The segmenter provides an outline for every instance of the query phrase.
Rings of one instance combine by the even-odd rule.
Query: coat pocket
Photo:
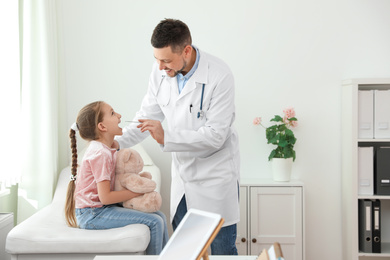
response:
[[[201,185],[212,186],[217,185],[217,186],[230,181],[233,175],[232,159],[231,158],[229,149],[222,149],[211,155],[205,158],[199,157],[194,158],[194,162],[189,170],[184,173],[185,176],[182,176],[183,180],[189,182],[196,182]]]

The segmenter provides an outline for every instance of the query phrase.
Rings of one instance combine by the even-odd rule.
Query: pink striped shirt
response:
[[[95,141],[91,141],[85,153],[80,167],[77,176],[75,194],[75,198],[76,208],[97,207],[102,207],[103,205],[99,199],[97,187],[97,183],[107,180],[110,181],[111,190],[114,190],[116,157],[116,150],[109,147],[101,142]]]

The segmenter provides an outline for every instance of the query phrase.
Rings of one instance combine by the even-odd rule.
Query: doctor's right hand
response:
[[[160,121],[158,120],[144,119],[140,119],[138,120],[142,123],[136,127],[139,128],[141,128],[141,132],[149,131],[151,135],[158,143],[163,145],[164,143],[164,129],[163,129]]]

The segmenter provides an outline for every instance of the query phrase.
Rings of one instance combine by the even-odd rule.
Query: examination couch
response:
[[[53,199],[51,204],[42,209],[12,229],[9,233],[6,240],[6,250],[11,256],[11,260],[39,260],[43,259],[52,260],[63,260],[67,259],[78,260],[92,260],[97,255],[140,255],[144,254],[147,246],[150,240],[150,233],[149,229],[146,225],[140,224],[129,225],[124,227],[104,230],[87,230],[68,227],[65,221],[64,212],[64,208],[67,186],[70,179],[70,167],[68,166],[61,171]],[[144,171],[150,172],[157,185],[156,191],[160,192],[161,180],[160,170],[152,161],[141,145],[137,145],[132,148],[136,150],[141,154],[144,161]]]

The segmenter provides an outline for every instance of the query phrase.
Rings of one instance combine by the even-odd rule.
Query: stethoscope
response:
[[[203,98],[205,85],[204,83],[202,87],[201,97],[200,106],[200,110],[197,114],[197,118],[202,119],[203,119],[204,113],[202,109],[203,102]]]

